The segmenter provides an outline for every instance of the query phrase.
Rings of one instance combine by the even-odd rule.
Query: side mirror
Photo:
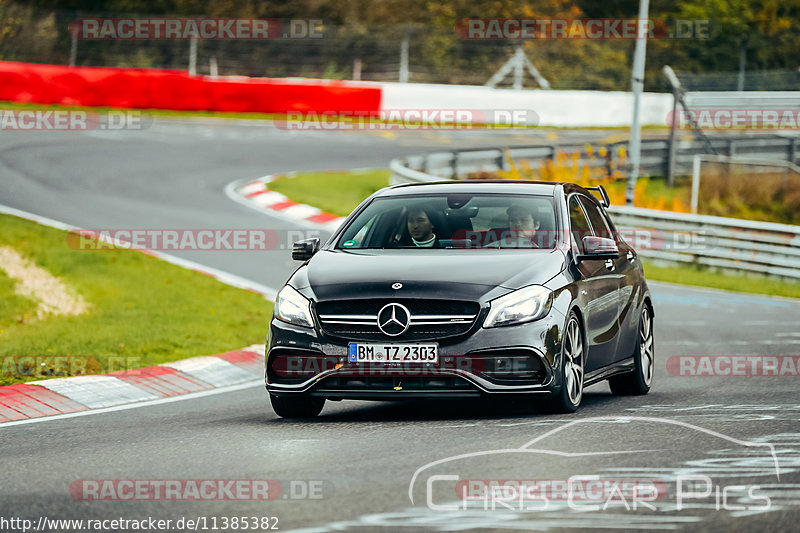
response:
[[[310,259],[319,249],[319,238],[311,238],[295,242],[292,247],[292,259],[303,261]]]
[[[582,259],[614,259],[619,257],[619,249],[616,243],[613,239],[593,236],[585,236],[582,240],[584,252],[577,258]]]

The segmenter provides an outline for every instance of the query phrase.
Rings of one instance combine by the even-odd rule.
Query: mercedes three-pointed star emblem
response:
[[[403,305],[396,303],[390,303],[381,308],[377,316],[377,323],[380,330],[385,334],[389,336],[398,336],[406,332],[410,325],[411,315],[409,310]]]

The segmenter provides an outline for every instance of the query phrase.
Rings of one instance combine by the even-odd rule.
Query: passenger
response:
[[[519,205],[513,205],[507,209],[509,231],[518,239],[527,239],[532,241],[535,234],[541,224],[533,216],[532,212]]]
[[[526,248],[539,247],[535,240],[536,232],[540,226],[540,222],[535,219],[531,211],[520,205],[513,205],[506,210],[508,222],[508,230],[502,231],[500,238],[486,245],[486,247],[519,248]]]

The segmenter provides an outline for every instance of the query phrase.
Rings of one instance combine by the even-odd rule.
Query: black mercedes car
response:
[[[373,194],[359,205],[322,247],[316,238],[294,243],[292,258],[304,261],[277,295],[267,340],[266,385],[274,411],[283,418],[318,416],[326,400],[477,397],[496,395],[524,395],[556,412],[572,412],[580,405],[584,388],[607,379],[614,394],[647,394],[654,374],[653,306],[638,255],[620,236],[605,210],[609,199],[602,186],[589,190],[573,184],[512,181],[448,182],[392,186]]]

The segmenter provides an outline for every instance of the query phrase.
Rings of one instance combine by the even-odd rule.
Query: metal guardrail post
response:
[[[553,164],[555,167],[555,162],[558,149],[558,147],[554,145],[550,145],[549,147],[550,151],[549,159]]]
[[[698,209],[699,187],[701,164],[702,155],[696,154],[693,159],[692,183],[691,190],[691,214],[697,214]]]
[[[675,162],[677,149],[676,144],[676,134],[678,118],[677,115],[677,111],[679,100],[680,85],[676,86],[673,86],[673,102],[670,129],[670,134],[668,142],[668,151],[666,175],[667,175],[667,183],[670,188],[674,186]],[[669,67],[665,65],[664,70],[669,69]]]
[[[506,171],[508,170],[506,161],[505,159],[503,150],[498,150],[498,155],[496,159],[496,162],[497,168],[501,170]]]

